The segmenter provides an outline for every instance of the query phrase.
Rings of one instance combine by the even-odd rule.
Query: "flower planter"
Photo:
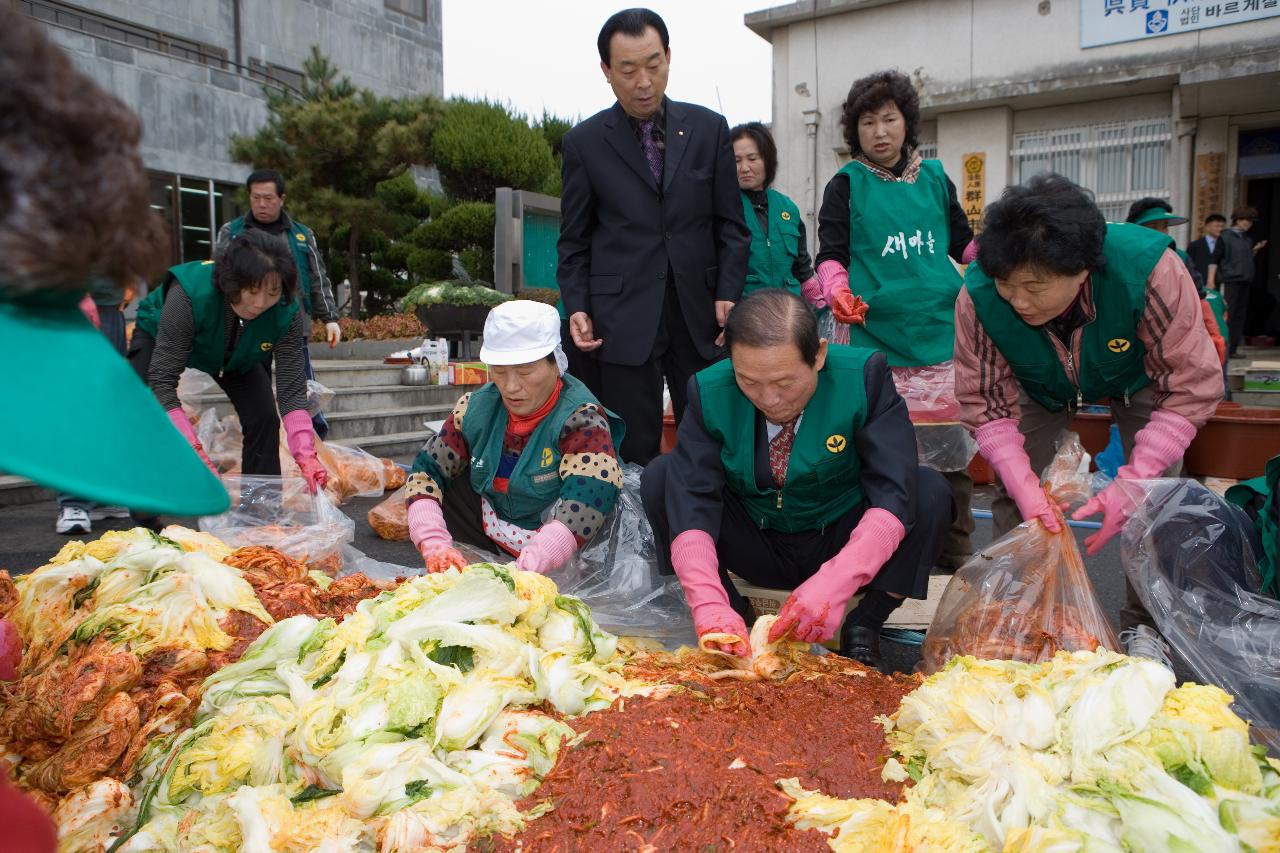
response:
[[[459,306],[441,303],[426,305],[415,306],[415,313],[419,320],[430,330],[430,334],[436,336],[447,333],[482,332],[490,307],[481,305]]]
[[[1190,474],[1242,480],[1262,475],[1267,461],[1280,453],[1280,409],[1247,407],[1226,403],[1219,405],[1218,411],[1196,435],[1185,456],[1186,469]]]

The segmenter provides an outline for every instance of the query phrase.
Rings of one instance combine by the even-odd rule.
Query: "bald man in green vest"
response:
[[[949,488],[941,474],[918,465],[914,431],[883,354],[870,350],[829,344],[818,336],[816,321],[807,303],[787,290],[771,288],[754,293],[734,308],[725,329],[730,358],[700,372],[689,383],[689,407],[674,452],[652,461],[643,474],[642,499],[656,537],[661,568],[679,575],[699,636],[717,632],[745,638],[754,613],[732,584],[727,572],[762,587],[793,590],[770,634],[771,641],[786,636],[805,642],[825,641],[840,632],[842,653],[875,668],[880,665],[879,630],[904,597],[923,598],[955,509]],[[845,617],[848,601],[862,591],[862,601]],[[722,649],[739,655],[749,651],[741,642]]]

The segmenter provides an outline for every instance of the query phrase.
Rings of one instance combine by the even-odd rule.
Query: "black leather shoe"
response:
[[[845,624],[841,631],[840,655],[847,657],[874,669],[880,670],[882,662],[880,650],[880,630],[855,625]]]

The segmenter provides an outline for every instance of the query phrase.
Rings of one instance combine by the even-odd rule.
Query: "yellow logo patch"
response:
[[[259,345],[262,352],[270,352],[273,348],[273,344],[270,342],[264,342]]]
[[[214,262],[211,260],[204,260],[206,261],[201,261],[202,265],[212,265]]]
[[[305,234],[299,233],[295,235],[298,242],[305,242],[306,238]]]
[[[781,219],[785,221],[789,221],[792,217],[788,211],[783,211],[780,215]]]
[[[827,438],[825,445],[828,451],[834,454],[842,453],[847,448],[847,440],[843,435],[833,434]]]
[[[1123,353],[1129,350],[1131,345],[1130,340],[1119,338],[1111,339],[1107,344],[1108,349],[1114,353]]]
[[[553,451],[549,448],[543,448],[541,455],[541,461],[542,467],[550,467],[554,461]]]

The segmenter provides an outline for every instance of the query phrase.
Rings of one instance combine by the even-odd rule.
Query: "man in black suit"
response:
[[[670,56],[668,31],[662,19],[649,9],[628,9],[613,15],[604,25],[597,40],[602,70],[618,100],[613,106],[580,123],[564,137],[558,279],[572,340],[571,367],[603,404],[623,418],[628,429],[620,451],[625,461],[645,464],[658,453],[662,428],[662,382],[665,375],[677,420],[683,415],[689,377],[723,356],[722,330],[729,311],[743,289],[750,239],[743,215],[727,123],[723,117],[702,107],[665,99]]]
[[[1186,251],[1192,263],[1200,273],[1208,289],[1217,290],[1216,269],[1222,258],[1224,248],[1220,238],[1226,224],[1225,216],[1220,213],[1211,213],[1203,222],[1203,235],[1189,244]]]

